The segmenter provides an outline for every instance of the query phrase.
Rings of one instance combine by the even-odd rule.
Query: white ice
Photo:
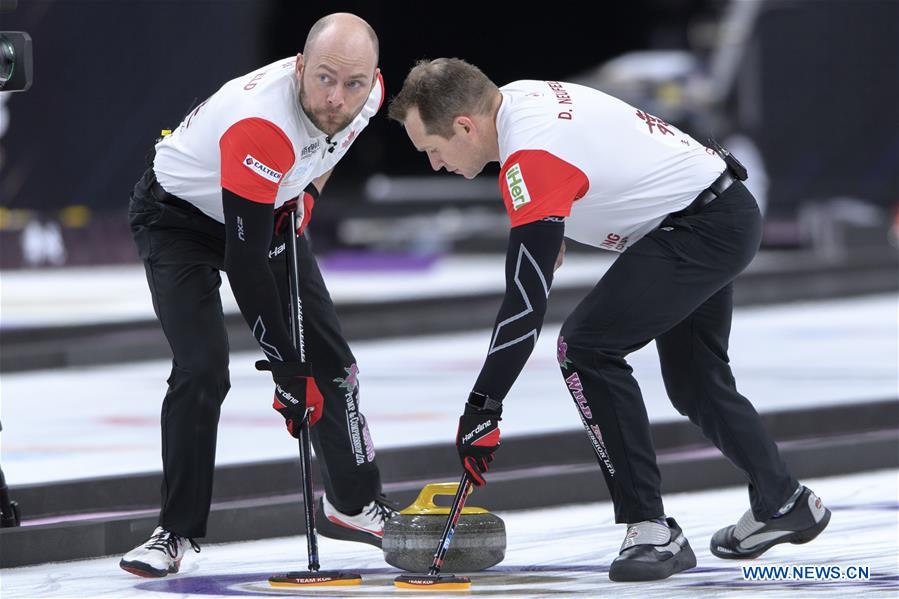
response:
[[[306,543],[303,537],[203,546],[201,554],[189,553],[184,559],[181,573],[159,580],[139,579],[117,568],[119,556],[2,570],[0,581],[3,599],[28,599],[68,597],[174,599],[186,597],[282,596],[367,597],[506,597],[512,599],[531,597],[684,597],[822,597],[899,596],[899,526],[897,506],[899,470],[884,471],[805,481],[834,513],[829,527],[811,544],[777,546],[755,561],[718,560],[707,551],[710,537],[717,528],[735,522],[748,505],[745,487],[670,495],[665,498],[666,512],[680,523],[697,556],[698,568],[655,583],[611,583],[607,576],[607,566],[617,554],[625,528],[614,524],[610,503],[571,505],[539,510],[499,513],[507,525],[507,551],[505,561],[489,571],[472,574],[471,591],[446,594],[396,590],[391,581],[401,572],[386,565],[378,548],[320,538],[320,555],[324,569],[352,571],[363,575],[363,586],[346,589],[273,589],[265,582],[269,575],[306,568]],[[741,571],[743,565],[805,565],[846,568],[861,566],[869,568],[870,580],[746,581]],[[478,504],[476,490],[468,503]]]

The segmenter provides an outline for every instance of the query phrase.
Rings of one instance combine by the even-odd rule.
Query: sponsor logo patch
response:
[[[462,442],[465,443],[471,440],[475,435],[480,433],[492,425],[492,420],[487,420],[477,425],[474,430],[471,431],[463,436]]]
[[[346,392],[344,396],[346,407],[347,428],[356,464],[361,465],[367,461],[372,462],[375,456],[375,452],[365,418],[358,409],[356,394],[359,370],[354,362],[350,367],[344,367],[346,378],[333,378],[333,382],[338,383],[338,387]]]
[[[606,249],[614,251],[621,252],[626,248],[629,241],[629,236],[625,236],[615,233],[608,233],[605,239],[601,242],[600,246],[602,249]]]
[[[583,393],[583,387],[577,371],[565,379],[567,385],[580,411],[586,419],[592,419],[592,412]]]
[[[301,160],[309,158],[321,147],[321,141],[322,140],[318,139],[311,144],[304,146],[301,151]]]
[[[243,161],[244,166],[266,179],[275,183],[279,183],[284,174],[267,166],[253,157],[249,153]]]
[[[512,202],[513,210],[517,210],[526,204],[530,203],[531,199],[529,193],[522,176],[520,164],[514,163],[507,171],[505,176],[507,188],[508,188]]]
[[[284,252],[286,248],[286,243],[282,243],[274,248],[273,250],[269,251],[268,255],[270,259],[274,258]]]

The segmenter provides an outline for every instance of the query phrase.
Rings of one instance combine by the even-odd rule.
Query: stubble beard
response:
[[[352,121],[356,117],[346,117],[332,125],[325,122],[319,118],[319,114],[331,114],[326,111],[321,111],[317,114],[310,109],[304,87],[302,77],[300,77],[299,86],[299,97],[300,107],[315,127],[327,134],[328,136],[332,136],[346,128]]]

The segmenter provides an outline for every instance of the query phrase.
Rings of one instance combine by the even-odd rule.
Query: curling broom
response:
[[[462,476],[442,536],[440,540],[430,569],[427,575],[417,574],[401,575],[395,578],[394,585],[399,588],[404,589],[445,591],[450,590],[468,590],[471,586],[471,581],[469,577],[452,575],[439,575],[443,563],[466,499],[472,484],[466,470]]]

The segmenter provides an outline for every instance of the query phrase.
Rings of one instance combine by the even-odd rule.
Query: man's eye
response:
[[[319,79],[322,83],[326,83],[330,81],[330,77],[326,75],[319,75]]]
[[[347,83],[347,87],[349,87],[355,89],[360,87],[361,83],[357,81],[352,81]]]

